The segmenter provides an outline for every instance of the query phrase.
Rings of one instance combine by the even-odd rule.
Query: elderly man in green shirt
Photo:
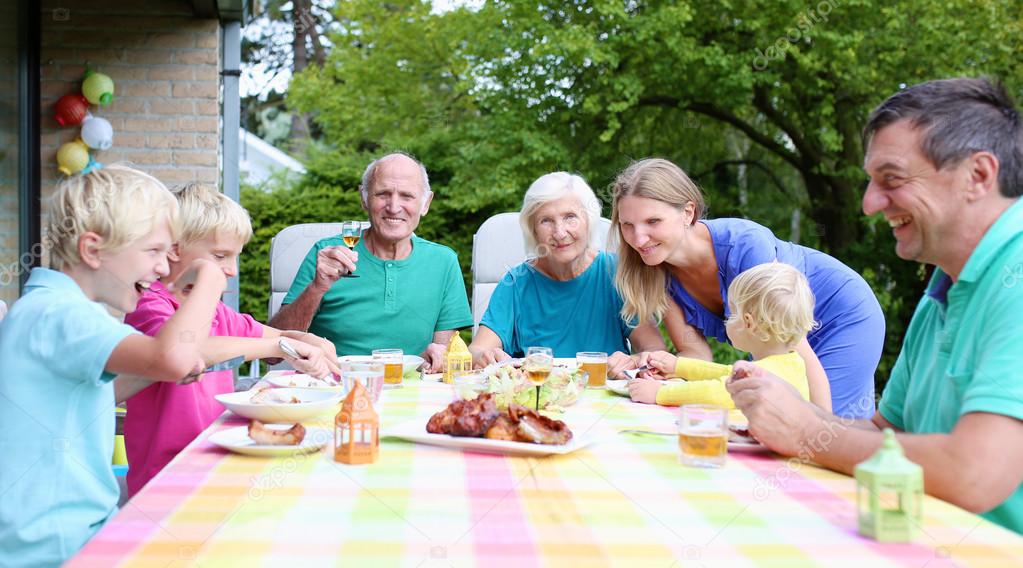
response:
[[[936,265],[933,277],[910,322],[904,344],[875,415],[871,420],[842,420],[804,403],[790,386],[751,364],[739,363],[728,386],[735,403],[748,417],[752,435],[783,455],[799,455],[846,474],[880,447],[883,428],[894,428],[909,458],[923,467],[926,492],[1023,534],[1023,273],[1023,129],[1019,113],[1003,88],[983,79],[954,79],[923,83],[898,92],[873,111],[863,135],[867,145],[864,167],[870,178],[862,203],[865,214],[883,214],[894,232],[897,254],[904,259]]]
[[[407,354],[421,354],[433,372],[441,370],[448,340],[459,328],[471,326],[473,322],[456,253],[450,248],[417,237],[414,232],[432,200],[427,173],[422,164],[402,153],[393,153],[376,160],[367,167],[360,186],[363,206],[369,215],[372,224],[352,251],[347,248],[340,235],[319,240],[307,254],[278,312],[270,322],[273,327],[308,331],[332,341],[339,355],[368,354],[375,348],[401,348]],[[342,278],[354,271],[360,278]]]

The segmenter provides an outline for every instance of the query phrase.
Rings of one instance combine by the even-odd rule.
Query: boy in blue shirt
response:
[[[206,367],[199,350],[209,331],[214,309],[226,282],[222,272],[210,261],[198,261],[174,285],[190,292],[184,304],[155,337],[144,336],[111,316],[103,305],[124,312],[132,311],[145,288],[168,271],[167,253],[176,235],[177,201],[157,179],[128,167],[112,166],[62,181],[53,197],[46,239],[54,269],[34,268],[21,298],[12,307],[0,330],[0,486],[3,492],[0,514],[0,566],[56,566],[71,556],[116,512],[119,490],[110,466],[114,439],[114,376],[121,374],[161,381],[177,381]]]

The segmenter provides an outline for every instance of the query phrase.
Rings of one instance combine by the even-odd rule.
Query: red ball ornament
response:
[[[55,105],[55,109],[54,119],[62,126],[72,126],[81,124],[88,114],[88,110],[89,104],[86,98],[80,93],[75,93],[62,96]]]

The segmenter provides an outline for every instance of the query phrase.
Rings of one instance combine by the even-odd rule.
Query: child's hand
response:
[[[331,362],[337,362],[338,358],[334,344],[328,340],[311,333],[291,330],[281,330],[281,336],[291,338],[320,348]]]
[[[677,357],[665,351],[655,351],[648,354],[646,363],[664,377],[669,377],[674,375],[677,361]]]
[[[642,379],[639,378],[628,381],[628,387],[631,399],[636,402],[646,403],[651,404],[656,403],[657,394],[662,385],[660,381],[649,379]]]
[[[212,284],[216,284],[222,292],[226,284],[226,278],[220,268],[213,262],[203,259],[195,259],[187,270],[180,275],[177,279],[167,285],[167,289],[173,293],[177,293],[183,296],[187,295],[198,282],[203,281],[208,281]]]
[[[341,371],[335,361],[330,359],[321,348],[295,339],[287,341],[299,355],[299,359],[292,357],[286,353],[283,354],[284,358],[299,372],[318,378],[329,377],[333,374],[340,376]]]

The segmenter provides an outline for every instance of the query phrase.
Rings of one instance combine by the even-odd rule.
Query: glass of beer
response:
[[[589,376],[588,382],[588,386],[593,387],[604,387],[606,383],[606,379],[608,370],[608,355],[603,352],[580,352],[576,354],[576,361],[583,371],[587,372]]]
[[[342,224],[342,239],[347,247],[351,250],[357,245],[361,238],[362,230],[362,223],[359,221],[344,221]],[[351,273],[340,276],[344,278],[354,278],[360,276]]]
[[[693,404],[681,406],[678,427],[678,440],[683,464],[694,467],[719,468],[725,464],[728,434],[728,411],[722,406]]]
[[[400,349],[378,349],[372,351],[373,359],[384,364],[384,380],[385,388],[394,388],[402,386],[403,364],[403,351]]]
[[[552,349],[547,347],[529,347],[524,361],[523,368],[529,381],[536,387],[536,402],[535,409],[539,412],[539,404],[541,388],[551,371],[553,366],[553,356]]]

